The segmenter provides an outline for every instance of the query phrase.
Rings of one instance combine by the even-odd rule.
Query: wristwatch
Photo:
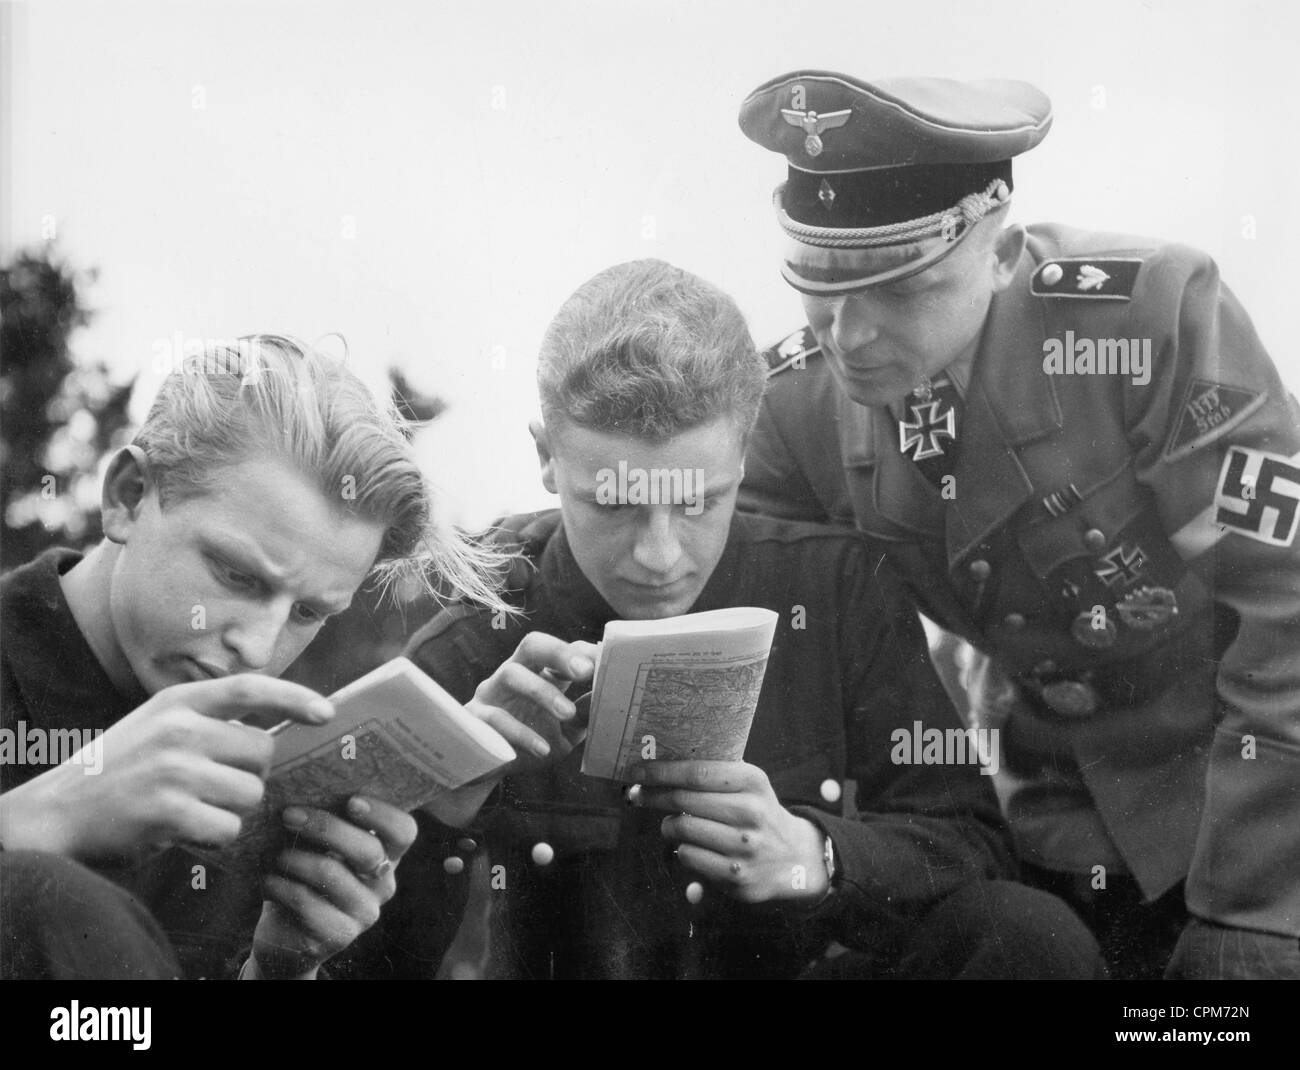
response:
[[[838,867],[832,838],[829,834],[825,834],[823,856],[828,882],[826,895],[829,896],[837,887],[836,879],[838,875]]]

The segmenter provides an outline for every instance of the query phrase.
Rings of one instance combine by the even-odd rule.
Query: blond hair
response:
[[[219,469],[252,457],[279,456],[312,481],[340,510],[383,525],[385,530],[373,572],[383,591],[414,585],[435,597],[469,598],[495,608],[506,608],[497,592],[510,555],[473,541],[439,523],[433,512],[431,487],[417,463],[410,440],[410,428],[390,399],[379,400],[341,359],[290,337],[259,333],[230,343],[211,342],[201,356],[189,356],[167,376],[134,443],[144,451],[157,485],[161,507],[205,493]]]

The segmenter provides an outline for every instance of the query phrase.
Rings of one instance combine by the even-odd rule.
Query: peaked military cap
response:
[[[847,292],[915,275],[948,255],[985,214],[1009,200],[1012,191],[1011,158],[1037,145],[1051,128],[1051,103],[1045,95],[1028,83],[1000,80],[965,82],[931,78],[898,78],[869,83],[842,74],[812,70],[783,75],[760,86],[741,104],[740,127],[752,141],[787,156],[788,180],[775,190],[774,203],[781,226],[797,244],[833,249],[891,249],[865,274],[860,270],[826,269],[821,258],[810,264],[797,250],[788,257],[782,272],[794,288],[813,294]]]

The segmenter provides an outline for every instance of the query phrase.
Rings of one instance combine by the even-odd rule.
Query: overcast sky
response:
[[[1295,304],[1300,211],[1296,201],[1299,7],[1288,0],[1249,3],[1199,2],[752,2],[365,2],[347,3],[37,3],[8,5],[0,234],[4,254],[55,229],[59,248],[77,264],[100,267],[95,323],[75,340],[80,355],[107,359],[123,378],[141,372],[141,405],[156,384],[151,365],[160,340],[274,331],[309,337],[343,333],[356,368],[376,384],[390,363],[453,405],[421,443],[453,516],[473,524],[505,510],[546,506],[525,425],[535,408],[533,353],[547,322],[567,293],[600,268],[635,257],[659,256],[713,280],[735,294],[760,344],[774,341],[800,324],[800,303],[776,272],[783,239],[769,208],[784,163],[742,137],[735,122],[740,100],[760,82],[795,68],[825,67],[869,78],[904,74],[1028,79],[1054,100],[1055,127],[1041,146],[1017,162],[1014,220],[1054,221],[1178,240],[1211,252],[1292,384],[1300,382],[1300,357],[1288,317]]]

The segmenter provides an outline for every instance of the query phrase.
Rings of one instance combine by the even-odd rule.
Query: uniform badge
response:
[[[1088,684],[1080,681],[1066,680],[1050,683],[1042,686],[1041,695],[1044,701],[1053,712],[1063,717],[1076,718],[1091,716],[1100,706],[1099,696],[1095,689]]]
[[[1113,646],[1118,636],[1118,628],[1112,619],[1104,613],[1095,613],[1091,610],[1084,610],[1077,615],[1071,626],[1071,633],[1076,642],[1087,649],[1097,651],[1106,650]]]
[[[801,368],[805,366],[805,358],[819,351],[815,338],[810,328],[805,327],[789,335],[778,344],[765,350],[763,355],[768,364],[768,377],[790,367]]]
[[[1109,588],[1127,586],[1138,579],[1138,574],[1145,564],[1148,557],[1138,544],[1122,543],[1098,559],[1101,567],[1093,569],[1095,575]]]
[[[1090,264],[1085,264],[1080,267],[1075,279],[1075,288],[1080,291],[1100,291],[1111,277],[1102,269]]]
[[[1123,623],[1128,627],[1143,631],[1151,631],[1166,625],[1178,614],[1177,600],[1173,591],[1163,587],[1143,586],[1128,593],[1117,603],[1117,611]]]
[[[777,354],[783,359],[798,355],[804,351],[804,331],[800,330],[783,340],[777,347]]]
[[[781,113],[787,123],[803,130],[806,136],[804,144],[805,150],[809,156],[815,157],[821,154],[824,147],[820,135],[829,130],[845,126],[852,114],[851,108],[820,115],[816,112],[782,108]]]
[[[939,441],[942,436],[954,441],[956,436],[955,411],[950,405],[945,409],[942,401],[931,401],[909,406],[913,416],[913,421],[899,421],[900,452],[916,461],[943,455],[944,451]]]
[[[1300,525],[1300,466],[1293,458],[1239,446],[1232,446],[1225,457],[1215,501],[1216,508],[1215,521],[1232,532],[1275,546],[1290,546]]]
[[[1167,444],[1165,454],[1168,460],[1177,460],[1234,428],[1264,404],[1268,394],[1218,383],[1198,377],[1189,384],[1177,422]]]
[[[1129,300],[1143,261],[1138,258],[1087,258],[1069,257],[1046,261],[1036,270],[1031,280],[1031,294],[1042,297]]]
[[[1043,508],[1053,517],[1058,517],[1063,515],[1083,500],[1083,496],[1074,483],[1069,483],[1066,489],[1049,494],[1042,499]]]

